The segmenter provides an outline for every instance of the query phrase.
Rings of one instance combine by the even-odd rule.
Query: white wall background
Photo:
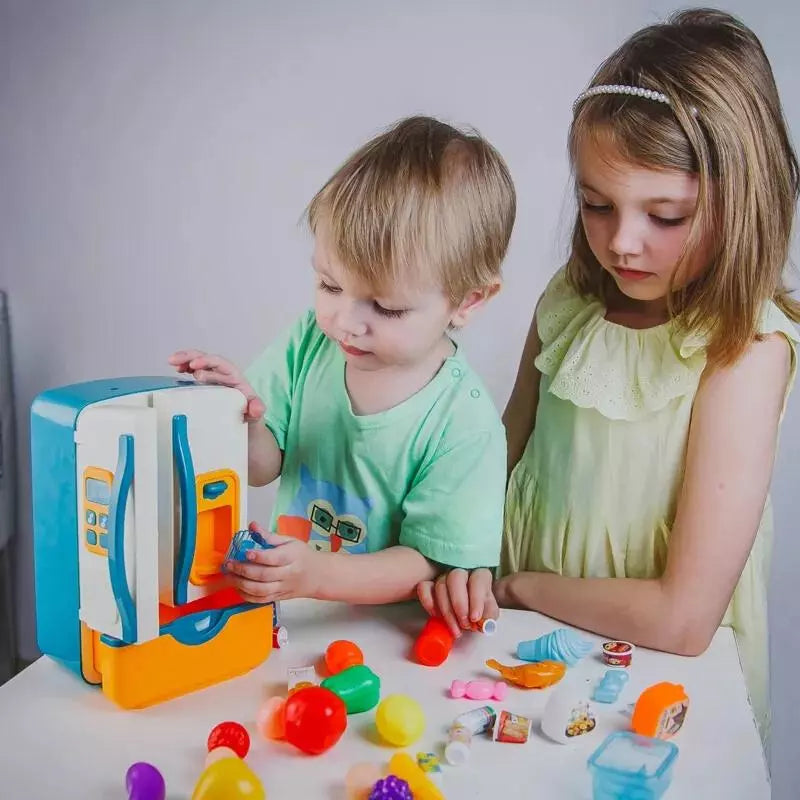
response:
[[[506,289],[462,337],[473,362],[484,376],[499,407],[506,401],[535,300],[564,252],[568,175],[564,144],[572,100],[588,81],[595,66],[635,29],[662,17],[675,6],[662,2],[564,0],[556,5],[532,2],[434,2],[377,0],[314,2],[171,0],[132,3],[108,0],[0,0],[0,287],[10,291],[21,479],[16,591],[22,655],[36,656],[33,608],[27,411],[34,396],[47,387],[109,375],[167,373],[166,356],[177,347],[194,346],[220,352],[243,364],[311,301],[310,239],[297,221],[312,194],[352,149],[397,118],[418,112],[476,126],[500,149],[510,165],[519,193],[519,214],[505,271]],[[800,658],[800,606],[795,577],[800,559],[800,498],[794,473],[800,451],[800,403],[796,394],[786,418],[774,485],[777,525],[772,591],[774,741],[773,772],[774,798],[795,798],[800,771],[796,756],[796,710],[800,705],[795,666]],[[736,0],[726,5],[755,29],[771,58],[795,142],[800,140],[800,64],[796,44],[800,7],[794,0]],[[250,491],[251,515],[265,519],[272,494]]]

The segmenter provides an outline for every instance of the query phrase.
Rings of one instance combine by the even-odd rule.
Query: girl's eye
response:
[[[406,309],[389,309],[382,306],[378,302],[373,302],[374,311],[380,315],[389,318],[400,318],[406,314]]]
[[[613,208],[607,204],[592,204],[582,198],[581,202],[581,206],[584,211],[592,213],[604,214],[609,213]]]
[[[678,227],[684,224],[688,220],[687,216],[675,218],[670,218],[660,217],[656,215],[650,215],[652,221],[657,225],[665,227]]]
[[[320,279],[318,283],[319,289],[326,292],[333,294],[337,294],[341,292],[341,288],[333,286]]]

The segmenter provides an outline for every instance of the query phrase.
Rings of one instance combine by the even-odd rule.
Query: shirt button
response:
[[[470,393],[471,397],[476,399],[480,397],[480,391],[476,389],[472,389]]]
[[[455,378],[461,377],[462,373],[462,371],[460,368],[456,367],[457,368],[453,368],[451,373],[453,377],[457,377]]]

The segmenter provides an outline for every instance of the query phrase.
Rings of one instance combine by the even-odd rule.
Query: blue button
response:
[[[97,536],[95,532],[91,530],[86,530],[86,538],[88,545],[95,546],[97,542]]]
[[[86,520],[87,524],[92,525],[96,525],[96,513],[92,510],[86,510]]]
[[[106,514],[100,514],[99,517],[99,524],[101,528],[106,529],[108,526],[108,515]]]
[[[220,480],[205,485],[203,489],[203,497],[207,500],[213,500],[217,498],[227,490],[228,486],[227,481]]]
[[[99,546],[104,549],[107,549],[107,538],[108,538],[107,534],[100,534],[99,539]]]

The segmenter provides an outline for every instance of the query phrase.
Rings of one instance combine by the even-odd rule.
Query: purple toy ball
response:
[[[369,796],[369,800],[413,800],[413,796],[407,782],[393,775],[390,775],[385,778],[378,780],[374,786]]]
[[[156,767],[146,762],[138,762],[131,765],[126,772],[126,786],[129,800],[165,800],[166,791],[164,778]]]

